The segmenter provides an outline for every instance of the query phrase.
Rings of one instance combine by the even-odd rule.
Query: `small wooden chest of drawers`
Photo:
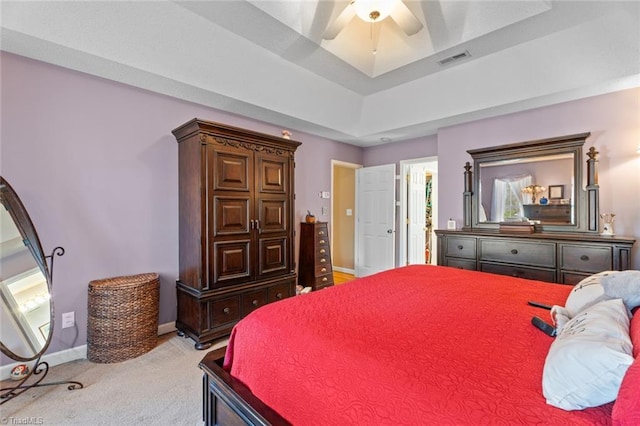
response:
[[[328,226],[326,222],[308,223],[301,223],[299,260],[298,271],[299,285],[305,287],[309,286],[316,290],[333,285],[333,279],[329,241]]]

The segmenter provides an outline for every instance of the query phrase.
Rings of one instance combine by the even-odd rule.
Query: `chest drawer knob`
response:
[[[281,292],[279,292],[276,294],[276,298],[279,300],[283,298],[281,297],[283,297]]]
[[[518,250],[517,249],[513,249],[512,248],[511,253],[515,255],[518,254]]]
[[[319,243],[321,245],[325,244],[326,242],[324,239],[322,240],[320,240]]]
[[[322,269],[321,267],[321,272],[326,272],[327,270],[327,268],[323,267]]]
[[[589,260],[589,256],[585,255],[581,255],[580,258],[580,260],[584,261],[588,261]]]
[[[460,250],[464,249],[463,248],[463,245],[459,245],[456,247]]]
[[[326,252],[326,250],[325,249],[321,249],[320,252],[321,254],[325,254]]]
[[[322,236],[323,235],[326,233],[323,231],[319,231],[318,234]]]
[[[223,312],[225,315],[229,315],[230,313],[230,309],[227,307],[226,306],[223,310]]]
[[[322,280],[324,282],[328,281],[328,278],[327,277],[323,277]]]
[[[326,262],[326,258],[324,258],[320,259],[321,264],[322,263],[325,263]]]
[[[252,302],[253,307],[254,306],[258,306],[258,300],[254,299]]]

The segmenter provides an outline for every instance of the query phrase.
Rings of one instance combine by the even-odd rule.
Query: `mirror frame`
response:
[[[583,162],[583,146],[590,135],[590,132],[571,135],[471,150],[466,151],[473,157],[473,169],[468,161],[465,166],[465,187],[463,196],[464,204],[464,230],[479,229],[486,230],[499,228],[499,222],[479,222],[480,205],[479,194],[480,182],[480,175],[479,171],[483,163],[568,153],[573,155],[574,194],[571,195],[574,199],[575,219],[572,224],[544,224],[536,225],[536,231],[581,233],[590,232],[598,232],[599,188],[597,181],[596,165],[598,152],[592,146],[588,152],[586,183],[584,187]]]
[[[45,277],[49,294],[52,295],[52,287],[50,270],[35,228],[26,209],[17,194],[6,180],[0,175],[0,208],[5,208],[13,219],[18,230],[23,237],[25,243]],[[50,330],[45,343],[37,353],[28,358],[23,357],[14,353],[0,341],[0,351],[12,359],[19,361],[31,361],[40,358],[47,349],[52,339],[54,326],[54,314],[53,299],[52,296],[49,300]]]

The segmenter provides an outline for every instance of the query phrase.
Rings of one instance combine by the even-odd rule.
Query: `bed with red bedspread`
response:
[[[545,358],[553,339],[531,325],[532,316],[548,319],[548,311],[528,305],[527,300],[562,305],[573,287],[438,266],[416,265],[394,269],[331,288],[264,306],[241,321],[233,330],[226,352],[223,371],[241,396],[247,393],[273,410],[271,414],[295,425],[544,424],[610,424],[613,403],[578,411],[566,411],[547,405],[542,392],[542,377]]]

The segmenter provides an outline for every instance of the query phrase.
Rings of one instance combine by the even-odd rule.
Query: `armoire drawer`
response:
[[[222,299],[211,302],[212,316],[212,327],[216,327],[239,320],[241,316],[240,307],[240,296],[234,296]]]
[[[242,316],[245,316],[254,310],[268,303],[267,289],[263,288],[264,289],[257,290],[242,294]]]
[[[610,247],[602,247],[583,245],[562,244],[559,246],[560,254],[560,265],[561,269],[566,270],[589,272],[595,273],[612,269],[612,251]]]
[[[501,239],[481,238],[479,242],[480,252],[479,260],[484,261],[494,261],[552,268],[556,267],[556,248],[555,244],[541,241],[529,242],[505,239]]]
[[[459,258],[476,259],[476,238],[454,237],[448,237],[446,241],[446,256],[459,257]]]
[[[522,278],[550,282],[555,282],[555,270],[549,270],[530,268],[524,266],[514,265],[503,265],[490,263],[480,262],[480,271],[485,272]]]
[[[268,301],[269,303],[281,300],[293,296],[291,295],[293,284],[291,283],[284,283],[275,285],[268,288]]]

